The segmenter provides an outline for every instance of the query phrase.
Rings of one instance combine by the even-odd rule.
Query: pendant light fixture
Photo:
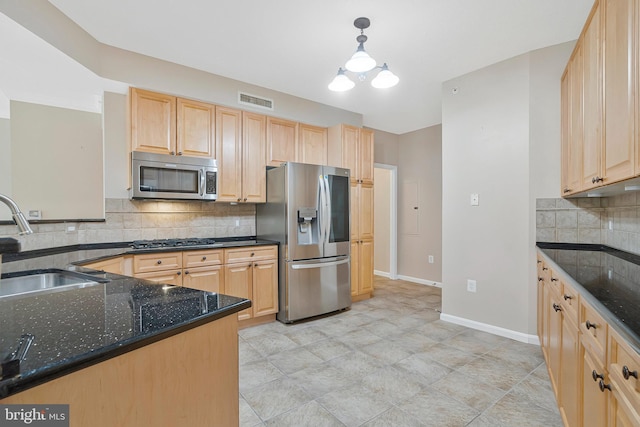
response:
[[[359,17],[354,22],[354,26],[360,30],[360,34],[356,39],[358,46],[356,51],[346,63],[344,69],[340,67],[336,76],[328,86],[331,91],[346,91],[353,88],[355,84],[346,74],[347,71],[357,74],[359,80],[362,81],[366,80],[367,73],[375,69],[381,69],[376,77],[371,81],[371,85],[376,88],[387,88],[395,86],[399,82],[399,78],[389,70],[386,62],[381,66],[377,66],[375,60],[364,50],[364,44],[368,39],[363,30],[370,26],[370,20],[365,17]]]

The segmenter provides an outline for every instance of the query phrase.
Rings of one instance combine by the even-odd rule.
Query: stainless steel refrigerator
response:
[[[277,319],[286,323],[343,309],[351,306],[350,265],[350,234],[349,225],[350,181],[348,169],[289,162],[279,167],[267,170],[267,203],[257,205],[256,228],[257,237],[279,241],[279,309]]]

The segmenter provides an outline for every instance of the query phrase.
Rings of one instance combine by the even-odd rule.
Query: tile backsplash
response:
[[[578,243],[599,243],[640,255],[640,194],[635,192],[618,196],[603,198],[551,199],[536,199],[536,240],[547,242]]]
[[[138,201],[126,199],[105,199],[105,222],[69,222],[45,224],[32,224],[34,233],[26,236],[17,236],[17,229],[15,225],[0,225],[0,236],[10,236],[21,240],[21,251],[85,243],[117,242],[134,240],[195,237],[231,237],[255,235],[255,204],[243,204],[233,205],[225,203],[195,201],[191,202]]]

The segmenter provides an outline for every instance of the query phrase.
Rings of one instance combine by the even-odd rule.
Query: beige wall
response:
[[[559,80],[571,50],[571,44],[563,44],[520,56],[443,83],[443,315],[513,332],[521,340],[535,340],[535,285],[531,271],[535,264],[532,254],[535,246],[535,202],[533,194],[550,191],[537,178],[549,171],[557,175],[558,163],[535,162],[541,157],[540,150],[559,149]],[[467,279],[477,280],[477,293],[467,292]],[[479,206],[470,206],[471,193],[479,193]]]
[[[8,119],[0,118],[0,194],[11,196],[11,183],[12,185],[11,174],[12,170],[11,163],[10,126],[10,120]],[[0,218],[9,217],[10,219],[10,210],[3,205],[0,208]]]
[[[383,273],[390,274],[390,259],[391,253],[390,249],[391,213],[391,169],[374,168],[374,213],[374,234],[375,238],[374,253],[374,270]]]
[[[11,162],[14,166],[12,172],[12,194],[15,201],[25,213],[31,210],[41,210],[44,219],[104,219],[104,212],[102,118],[100,114],[15,101],[11,101]]]
[[[438,125],[400,135],[396,135],[375,130],[375,163],[394,165],[398,167],[398,209],[397,213],[398,227],[398,277],[422,283],[432,284],[441,282],[442,242],[442,127]],[[434,264],[428,264],[429,254],[434,257]]]

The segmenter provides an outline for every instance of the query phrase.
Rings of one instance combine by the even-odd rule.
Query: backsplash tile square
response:
[[[612,247],[640,255],[640,195],[634,192],[618,196],[603,198],[553,199],[536,199],[536,235],[537,241],[548,242],[605,244]]]
[[[197,237],[234,237],[255,235],[255,204],[234,205],[222,203],[200,202],[196,201],[182,202],[133,201],[128,199],[105,199],[105,221],[91,222],[70,222],[47,224],[33,224],[34,235],[18,236],[15,225],[0,225],[0,235],[17,238],[21,243],[21,251],[86,243],[116,242],[149,239]]]

